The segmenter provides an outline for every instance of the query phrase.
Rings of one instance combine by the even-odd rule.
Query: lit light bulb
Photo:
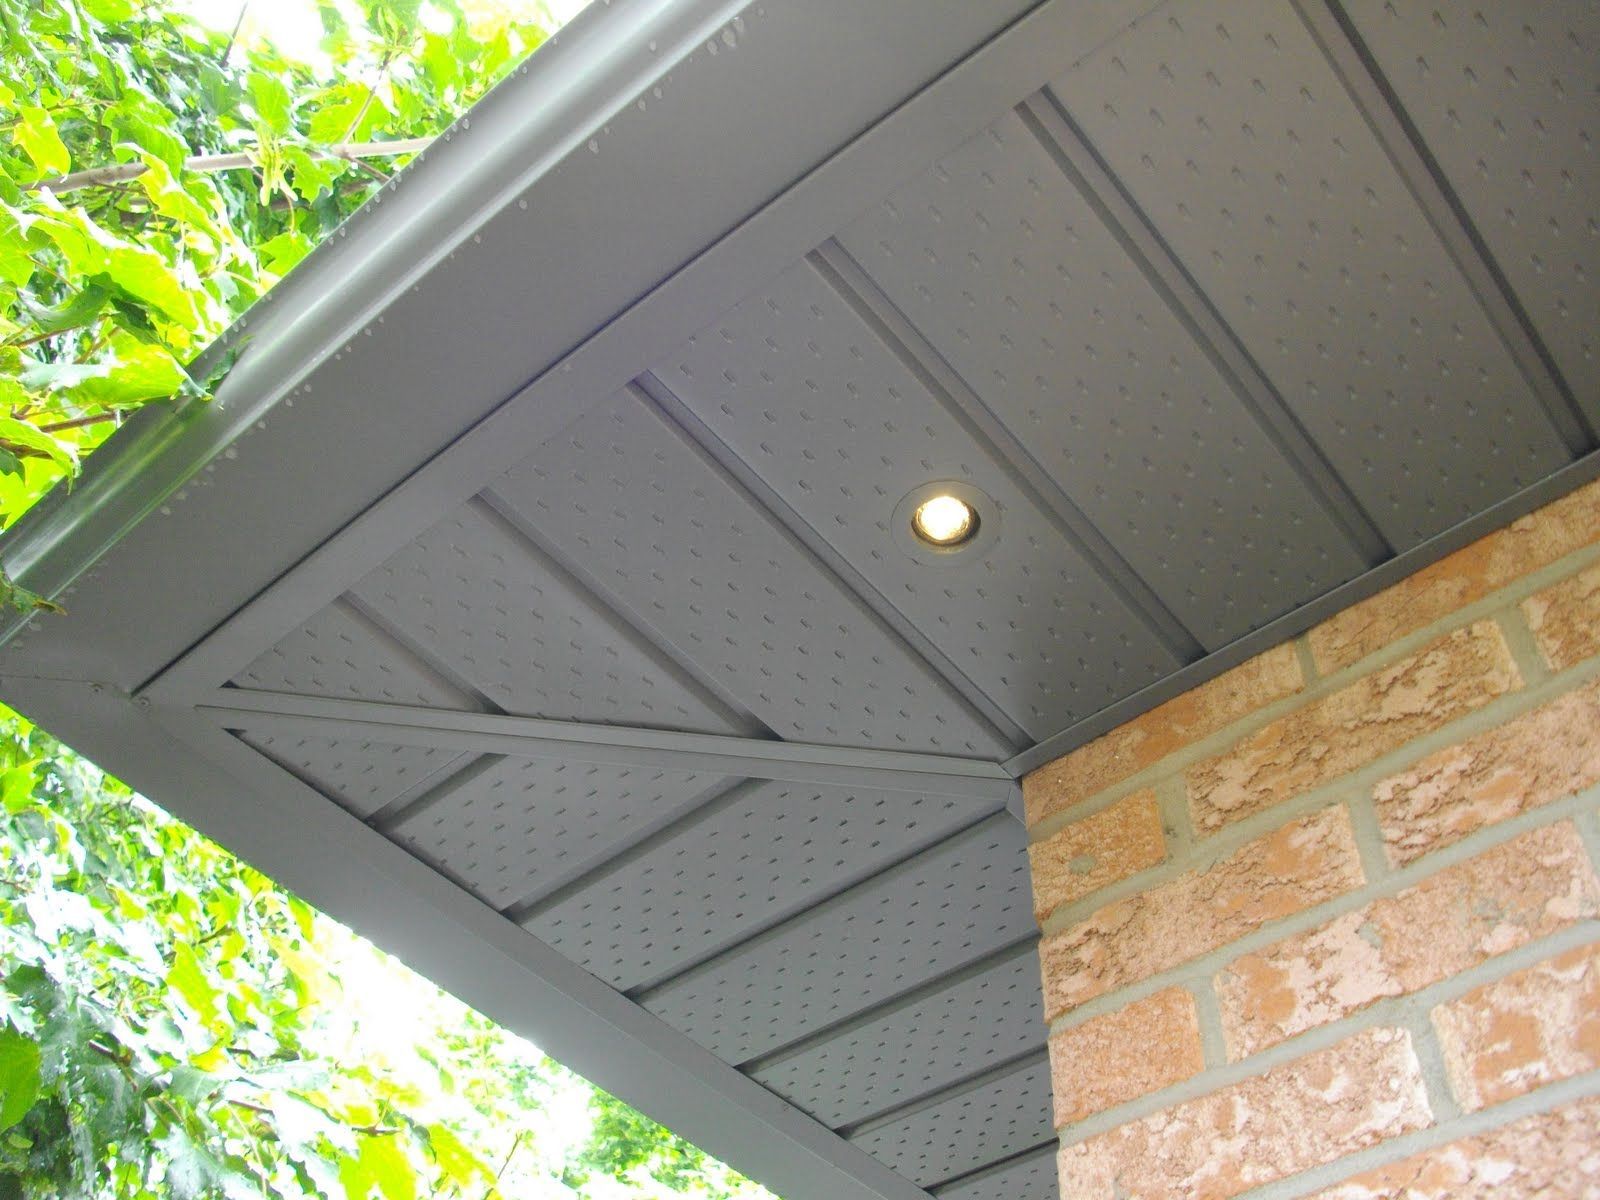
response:
[[[916,506],[912,519],[913,531],[923,540],[938,547],[951,547],[968,540],[976,531],[978,522],[976,513],[970,506],[953,495],[939,494]]]

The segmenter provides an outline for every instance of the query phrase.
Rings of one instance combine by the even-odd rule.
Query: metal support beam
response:
[[[831,746],[480,713],[454,712],[411,706],[227,688],[217,690],[196,711],[225,728],[326,737],[357,737],[389,742],[528,757],[554,757],[569,761],[712,772],[735,776],[954,796],[992,804],[1007,804],[1014,788],[1012,777],[997,763],[960,757]]]

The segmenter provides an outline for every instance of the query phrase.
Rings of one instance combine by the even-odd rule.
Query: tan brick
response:
[[[1463,1138],[1359,1175],[1315,1194],[1307,1200],[1552,1200],[1600,1195],[1600,1098],[1589,1098],[1550,1112],[1534,1115],[1479,1135]]]
[[[1600,889],[1579,834],[1569,821],[1528,832],[1394,896],[1381,899],[1308,932],[1234,961],[1215,980],[1230,1059],[1240,1059],[1303,1031],[1342,1018],[1382,998],[1408,994],[1454,975],[1490,958],[1600,912]]]
[[[1172,986],[1118,1010],[1063,1031],[1049,1040],[1054,1093],[1055,1126],[1059,1128],[1197,1074],[1205,1068],[1194,996],[1185,988]]]
[[[1165,841],[1154,792],[1147,790],[1129,796],[1101,811],[1072,823],[1053,836],[1029,847],[1037,918],[1041,920],[1051,911],[1162,861],[1165,855]]]
[[[1126,723],[1098,739],[1028,774],[1023,781],[1026,817],[1029,827],[1077,804],[1151,766],[1176,751],[1214,733],[1254,711],[1304,688],[1304,679],[1292,644],[1284,644],[1260,655]]]
[[[1335,806],[1303,817],[1251,842],[1207,869],[1191,871],[1139,894],[1107,905],[1042,942],[1041,955],[1047,1020],[1094,997],[1151,976],[1235,940],[1270,921],[1303,910],[1361,885],[1364,881],[1347,811]]]
[[[1409,1035],[1402,1029],[1378,1028],[1362,1032],[1334,1046],[1279,1066],[1265,1073],[1063,1149],[1058,1158],[1061,1197],[1068,1200],[1222,1200],[1430,1124],[1432,1116]]]
[[[1522,681],[1498,625],[1488,620],[1442,637],[1424,649],[1274,721],[1216,757],[1197,763],[1184,773],[1190,810],[1197,831],[1209,832],[1281,802],[1368,763],[1520,686]]]
[[[1326,673],[1354,663],[1401,638],[1449,615],[1523,576],[1600,539],[1600,483],[1591,483],[1428,567],[1372,597],[1346,609],[1310,631],[1309,640],[1317,667]]]
[[[1375,786],[1374,797],[1389,860],[1400,866],[1491,824],[1574,794],[1600,781],[1600,681],[1569,693],[1502,726],[1438,752]]]
[[[1433,1023],[1439,1035],[1454,1092],[1465,1109],[1474,1110],[1505,1101],[1542,1085],[1600,1067],[1600,943],[1574,949],[1477,989],[1433,1011]]]
[[[1536,643],[1547,665],[1556,670],[1563,670],[1600,653],[1600,566],[1595,566],[1531,596],[1520,607],[1535,637]]]

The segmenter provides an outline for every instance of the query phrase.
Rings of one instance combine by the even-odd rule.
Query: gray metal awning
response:
[[[620,0],[586,13],[457,124],[212,350],[241,355],[213,404],[141,415],[0,545],[8,569],[70,610],[14,623],[0,658],[0,694],[141,790],[560,1059],[785,1197],[1053,1197],[1051,1106],[1016,777],[1598,473],[1600,6],[1589,2],[1396,5],[1377,0],[1004,0],[935,6],[910,0]],[[979,536],[954,553],[917,543],[905,515],[930,484],[946,484],[976,505]]]

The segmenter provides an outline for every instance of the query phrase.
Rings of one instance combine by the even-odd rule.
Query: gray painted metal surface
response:
[[[874,790],[818,789],[764,780],[696,812],[667,836],[522,921],[523,925],[616,988],[629,990],[671,977],[762,929],[974,822],[972,804],[936,795],[900,795]]]
[[[1049,1062],[1041,1055],[1033,1055],[1028,1061],[995,1073],[975,1085],[952,1092],[935,1103],[851,1134],[850,1141],[927,1187],[969,1173],[972,1162],[1004,1158],[1032,1148],[1049,1139],[1052,1132]]]
[[[33,619],[0,649],[0,695],[480,1007],[786,1196],[983,1199],[1055,1194],[1027,861],[1011,778],[1598,473],[1594,165],[1600,12],[1593,4],[1388,6],[1361,0],[1058,0],[951,6],[836,0],[631,0],[593,13],[510,80],[233,332],[254,338],[212,408],[138,421],[98,457],[78,492],[51,501],[0,545],[23,582],[54,593],[76,580],[67,619]],[[967,553],[927,552],[903,528],[905,498],[942,479],[978,501],[982,536]]]

